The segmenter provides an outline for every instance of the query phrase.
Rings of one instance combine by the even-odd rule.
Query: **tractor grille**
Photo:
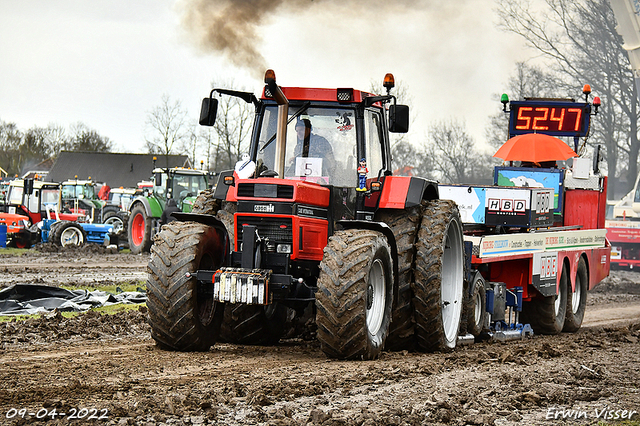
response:
[[[238,184],[237,195],[239,197],[272,198],[293,199],[294,189],[293,185],[268,184],[240,183],[242,184]]]
[[[240,216],[236,217],[237,225],[236,233],[239,244],[243,239],[242,229],[243,231],[243,225],[255,225],[259,236],[264,239],[267,238],[272,242],[285,243],[293,243],[292,226],[292,221],[290,218],[274,217],[247,217]]]

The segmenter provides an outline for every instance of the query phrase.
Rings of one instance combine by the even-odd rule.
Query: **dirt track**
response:
[[[594,424],[619,410],[640,411],[640,273],[617,271],[590,296],[585,325],[578,333],[555,336],[536,336],[529,341],[464,346],[451,353],[429,354],[385,351],[380,360],[365,362],[334,361],[326,358],[315,341],[290,340],[273,347],[256,347],[219,344],[206,353],[177,353],[158,350],[150,338],[144,310],[109,317],[91,313],[67,320],[56,314],[21,322],[0,323],[0,424],[37,424],[36,416],[47,414],[47,424],[85,423],[150,425],[159,424],[175,425],[222,424],[324,425],[483,424],[507,425],[524,424]],[[122,282],[144,277],[146,256],[69,252],[61,253],[35,253],[21,257],[0,257],[0,288],[16,282],[44,284]],[[82,420],[69,420],[73,413],[85,415]],[[108,419],[87,419],[93,414]],[[640,414],[634,413],[632,419],[640,422]]]

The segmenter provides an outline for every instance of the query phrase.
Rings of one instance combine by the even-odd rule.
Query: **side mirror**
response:
[[[389,131],[395,133],[407,133],[409,128],[409,107],[406,105],[389,105]]]
[[[155,176],[155,181],[154,185],[157,186],[161,186],[162,184],[162,180],[161,175],[160,173],[156,173]]]
[[[199,124],[205,126],[214,126],[217,112],[218,103],[218,99],[209,97],[210,98],[204,98],[202,102]]]

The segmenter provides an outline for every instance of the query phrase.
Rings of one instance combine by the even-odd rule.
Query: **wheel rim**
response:
[[[482,310],[482,298],[481,296],[478,292],[475,296],[475,310],[474,314],[475,324],[480,324],[481,322]]]
[[[554,309],[555,307],[555,315],[557,318],[560,312],[561,299],[560,294],[559,294],[555,296]]]
[[[61,234],[60,240],[61,246],[65,247],[68,246],[79,246],[82,242],[82,237],[80,232],[77,228],[73,227],[68,227],[70,228],[65,229]]]
[[[113,232],[116,233],[120,232],[120,231],[123,227],[123,222],[119,217],[115,216],[109,218],[103,223],[114,226],[113,227]]]
[[[575,314],[577,313],[580,307],[581,296],[582,290],[582,284],[581,279],[579,273],[576,277],[575,289],[572,295],[572,313]]]
[[[443,257],[441,290],[442,314],[443,326],[446,340],[451,345],[455,344],[457,337],[459,326],[462,303],[461,304],[463,285],[463,261],[462,238],[460,230],[456,223],[452,222],[449,227],[445,240],[445,246]]]
[[[366,323],[369,334],[376,335],[380,329],[384,318],[386,287],[386,278],[384,272],[384,265],[380,259],[375,259],[370,269],[367,290],[367,300]]]
[[[141,244],[144,237],[144,233],[145,223],[144,217],[142,213],[137,213],[134,217],[132,221],[131,232],[132,239],[133,244],[137,246]]]

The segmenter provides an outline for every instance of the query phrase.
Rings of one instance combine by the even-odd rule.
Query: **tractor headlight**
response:
[[[292,246],[289,244],[278,244],[276,248],[277,253],[286,254],[291,254],[292,252]]]

